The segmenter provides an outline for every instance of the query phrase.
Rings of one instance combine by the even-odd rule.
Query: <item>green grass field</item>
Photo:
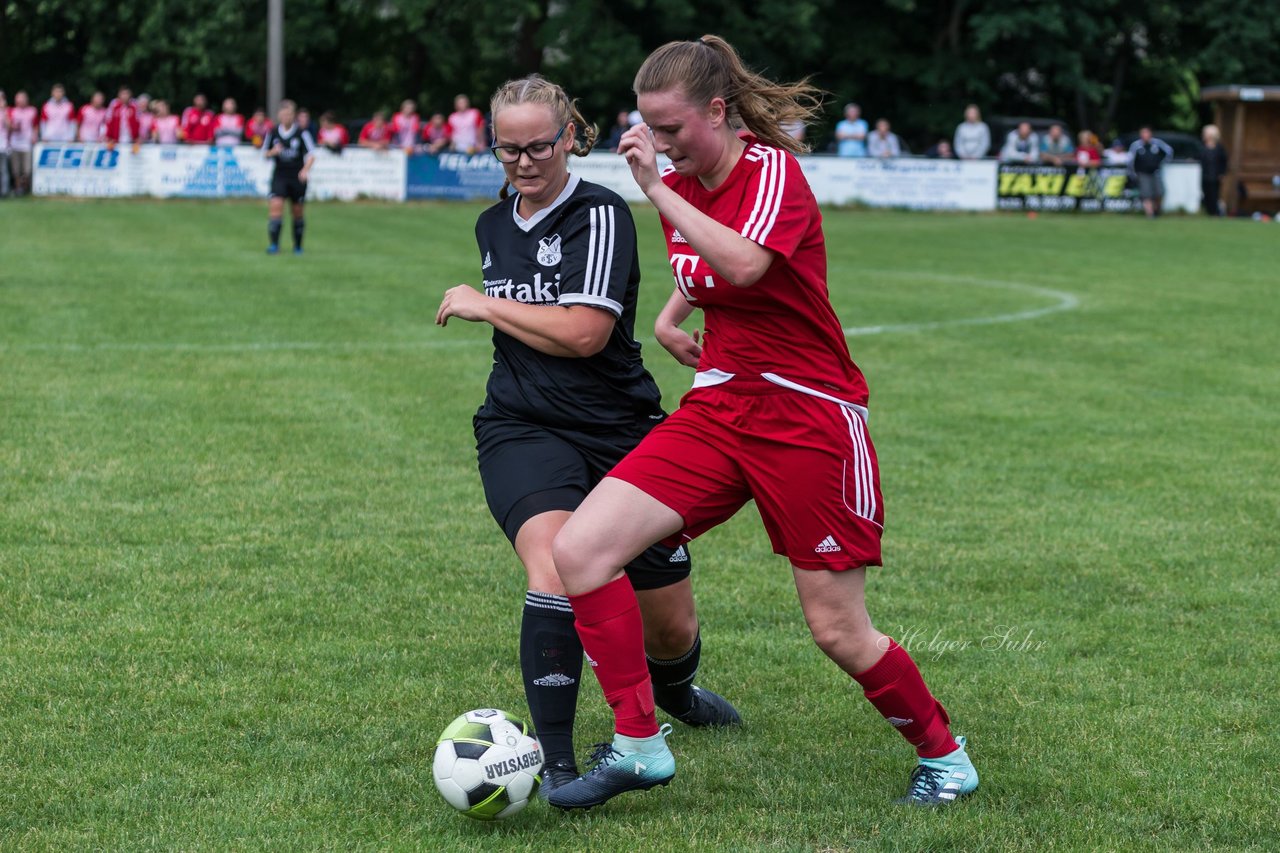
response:
[[[905,810],[889,802],[904,789],[913,753],[809,640],[789,578],[751,509],[697,543],[695,577],[706,647],[701,682],[734,698],[747,722],[738,733],[676,732],[680,772],[673,786],[567,818],[538,802],[508,823],[477,825],[448,810],[429,779],[435,734],[460,711],[490,705],[524,711],[515,652],[523,574],[483,503],[469,425],[491,363],[485,329],[456,321],[442,331],[431,323],[442,290],[479,274],[471,230],[479,206],[313,205],[307,256],[265,258],[265,207],[238,203],[44,201],[0,204],[0,848],[563,850],[1276,849],[1277,672],[1280,668],[1278,272],[1280,229],[1246,222],[1169,219],[827,213],[833,298],[868,380],[887,508],[886,565],[868,583],[873,618],[911,650],[969,744],[983,780],[977,795],[947,811]],[[653,213],[638,210],[645,275],[639,326],[645,338],[671,284]],[[579,751],[611,731],[597,686],[584,684]],[[691,376],[648,342],[648,361],[673,406]],[[1065,309],[1000,324],[988,318]]]

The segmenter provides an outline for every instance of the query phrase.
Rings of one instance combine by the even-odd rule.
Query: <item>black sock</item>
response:
[[[282,226],[282,220],[279,218],[270,218],[268,230],[270,245],[278,248]]]
[[[565,761],[576,766],[573,744],[573,727],[583,663],[583,649],[575,627],[573,612],[566,597],[528,590],[522,619],[520,645],[520,661],[526,696],[534,729],[541,744],[546,762]]]
[[[669,714],[678,715],[688,711],[693,705],[693,681],[700,663],[701,642],[699,633],[690,649],[682,655],[672,660],[660,660],[646,655],[649,671],[653,684],[655,704]]]
[[[293,218],[292,224],[293,244],[295,249],[302,248],[303,237],[305,226],[305,219],[302,217]]]

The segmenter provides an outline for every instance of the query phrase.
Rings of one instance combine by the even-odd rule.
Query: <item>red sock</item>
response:
[[[890,640],[890,647],[877,663],[868,669],[853,676],[863,688],[865,696],[873,705],[916,749],[919,756],[925,758],[937,758],[953,751],[959,747],[950,733],[948,716],[944,708],[931,694],[914,662],[906,650]]]
[[[586,594],[568,596],[576,618],[576,627],[589,662],[615,715],[617,733],[641,739],[657,734],[658,728],[654,711],[655,703],[644,648],[642,619],[634,590],[628,578],[624,576]]]

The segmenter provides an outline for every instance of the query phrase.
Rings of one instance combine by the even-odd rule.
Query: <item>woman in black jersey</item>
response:
[[[552,561],[551,541],[590,490],[665,416],[656,383],[644,367],[633,333],[640,273],[633,218],[626,203],[612,191],[570,174],[568,156],[586,156],[596,137],[562,88],[538,75],[505,83],[493,96],[494,152],[507,174],[500,202],[483,212],[475,225],[484,289],[461,285],[446,291],[435,321],[441,326],[455,318],[493,325],[494,363],[485,400],[474,419],[480,471],[490,511],[512,543],[529,577],[520,640],[521,668],[530,711],[545,754],[543,795],[577,776],[571,735],[583,655],[570,608]],[[627,567],[645,618],[645,641],[657,707],[691,726],[738,724],[738,712],[722,697],[693,685],[701,648],[689,577],[689,549],[654,546]]]

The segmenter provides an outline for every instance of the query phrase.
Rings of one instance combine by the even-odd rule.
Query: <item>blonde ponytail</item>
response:
[[[636,95],[679,89],[694,103],[705,104],[718,97],[725,100],[731,125],[744,128],[762,141],[795,153],[808,152],[808,146],[791,136],[786,127],[797,122],[810,123],[818,117],[824,93],[806,80],[787,84],[777,83],[750,70],[733,47],[720,36],[706,35],[697,40],[669,42],[656,50],[647,58],[636,75],[633,86]]]

